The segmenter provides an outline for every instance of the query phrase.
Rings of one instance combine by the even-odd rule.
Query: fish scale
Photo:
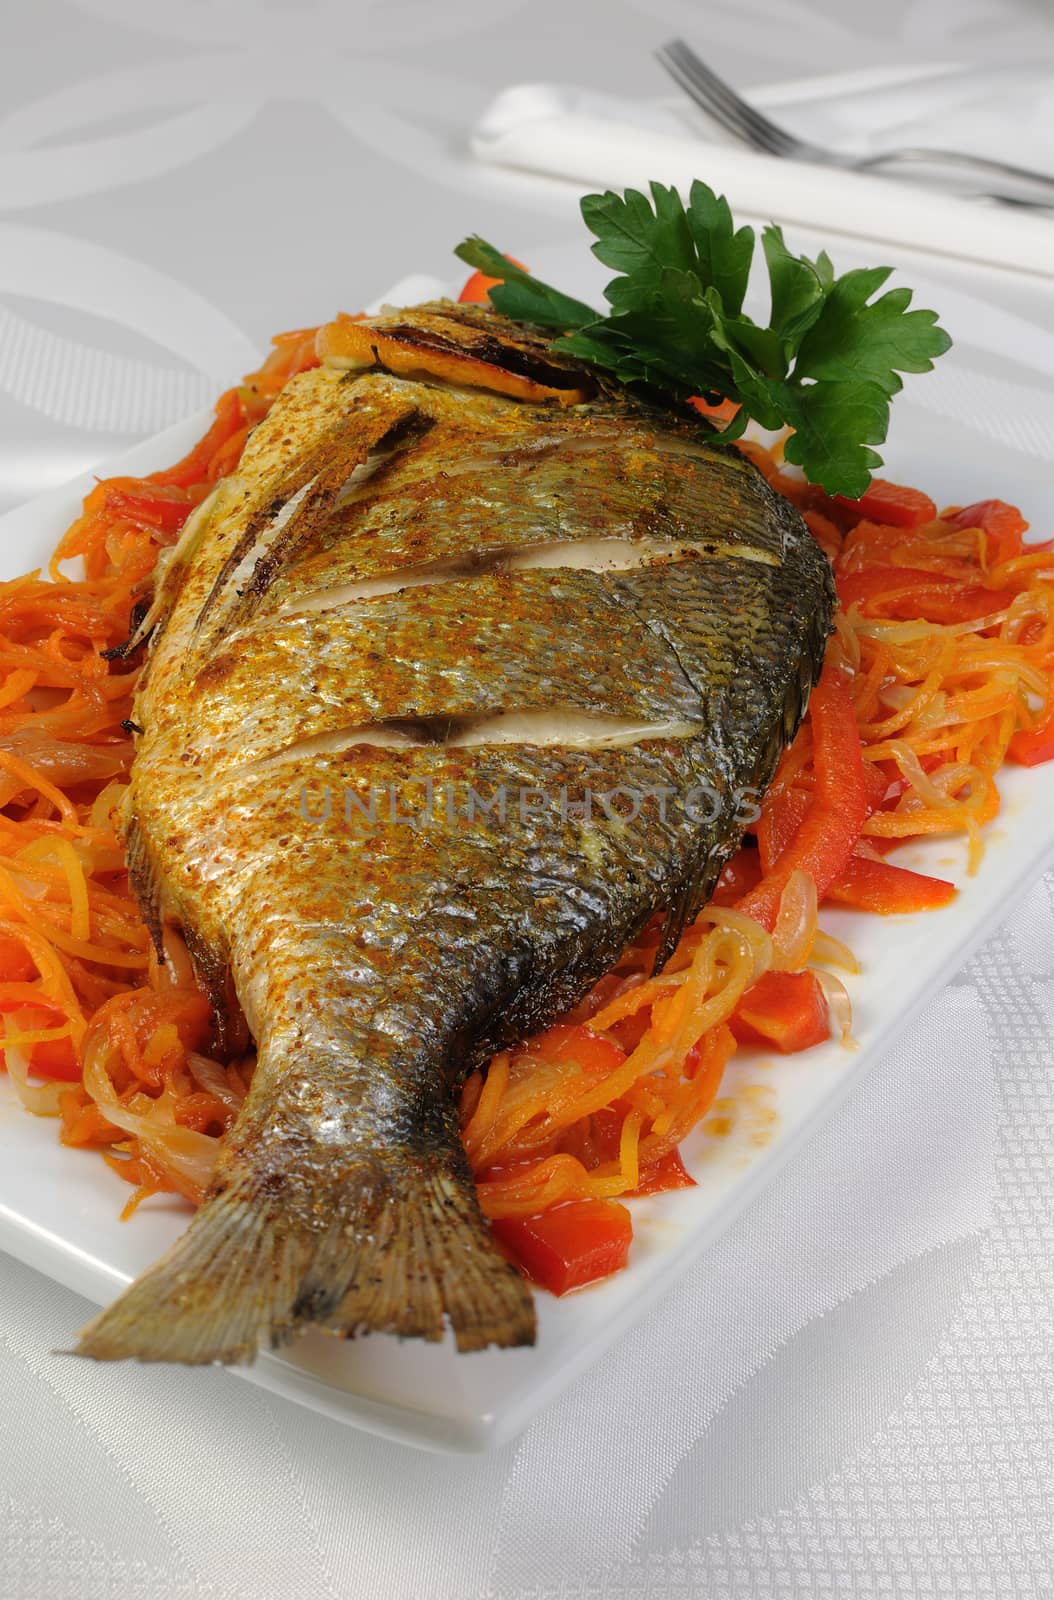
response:
[[[627,621],[605,575],[557,571],[529,572],[415,590],[412,610],[400,594],[353,603],[332,614],[293,616],[271,623],[265,636],[246,634],[214,657],[201,674],[202,720],[227,753],[217,758],[222,763],[249,760],[303,735],[374,719],[485,712],[500,704],[523,706],[555,700],[598,713],[698,721],[703,711],[699,691],[686,680],[664,641],[648,631],[639,635],[632,655],[619,656],[614,649],[598,660],[593,640],[576,630],[576,621],[587,611],[614,641]],[[559,686],[539,686],[535,662],[546,639],[561,639]],[[454,640],[454,648],[444,653],[422,649],[423,638]]]
[[[666,955],[741,838],[743,789],[762,790],[818,676],[834,606],[829,567],[800,518],[738,453],[712,444],[702,423],[597,385],[584,370],[548,357],[544,340],[485,311],[435,305],[336,330],[356,351],[292,382],[250,440],[237,473],[202,510],[171,557],[150,613],[151,652],[133,713],[139,733],[124,821],[131,877],[152,928],[178,923],[226,1038],[232,990],[258,1048],[257,1069],[203,1205],[174,1249],[83,1331],[80,1350],[95,1357],[194,1362],[251,1360],[261,1337],[278,1346],[311,1324],[345,1337],[369,1329],[439,1339],[449,1324],[460,1350],[531,1342],[536,1324],[529,1288],[492,1243],[458,1136],[455,1095],[467,1072],[570,1009],[661,909]],[[479,548],[545,549],[546,569],[476,570]],[[332,595],[342,584],[411,568],[414,584],[370,597]],[[589,569],[596,539],[626,555],[619,570]]]
[[[632,424],[633,450],[589,446],[598,425],[594,415],[552,417],[544,413],[526,424],[523,431],[535,442],[570,440],[573,450],[553,446],[542,454],[494,448],[484,464],[444,479],[442,463],[453,447],[478,451],[463,440],[470,425],[478,441],[482,425],[508,430],[509,402],[484,402],[464,400],[453,416],[439,420],[419,451],[400,455],[352,505],[338,510],[301,568],[276,582],[264,611],[278,609],[309,583],[344,583],[419,560],[425,545],[431,555],[457,555],[469,549],[540,538],[571,541],[602,519],[605,529],[629,538],[690,536],[696,542],[738,523],[744,539],[779,555],[781,536],[753,469],[738,453],[726,452],[722,471],[713,473],[704,489],[692,457],[707,450],[705,439],[669,436],[666,451],[654,426]],[[418,404],[429,409],[433,393],[418,385]],[[600,425],[610,431],[610,415],[604,412]]]

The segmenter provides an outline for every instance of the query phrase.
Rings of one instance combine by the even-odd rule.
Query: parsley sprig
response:
[[[791,254],[777,225],[765,226],[761,236],[771,296],[769,325],[762,327],[742,312],[755,246],[754,229],[735,226],[727,200],[696,180],[686,208],[675,190],[652,182],[650,199],[636,190],[587,196],[581,203],[582,217],[595,239],[593,253],[617,274],[604,290],[610,309],[606,315],[542,282],[513,264],[477,235],[466,240],[455,251],[462,260],[498,280],[489,297],[499,313],[557,332],[552,348],[581,358],[628,384],[647,384],[680,400],[699,395],[712,404],[729,399],[741,407],[722,437],[739,437],[751,417],[767,429],[792,428],[784,454],[826,491],[859,498],[882,459],[873,447],[887,438],[890,399],[902,388],[901,373],[925,373],[952,342],[931,310],[909,309],[913,291],[901,287],[878,294],[892,268],[855,269],[837,277],[825,251],[814,260]]]

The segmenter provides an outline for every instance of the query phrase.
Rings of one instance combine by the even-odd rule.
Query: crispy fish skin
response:
[[[798,515],[736,451],[711,443],[702,426],[596,387],[565,361],[550,371],[544,341],[488,312],[437,305],[376,320],[374,350],[402,349],[398,372],[362,364],[364,344],[292,382],[250,440],[238,472],[199,513],[158,586],[150,654],[134,709],[139,735],[125,818],[130,870],[151,926],[179,922],[223,1030],[232,1028],[232,988],[259,1050],[257,1072],[204,1204],[174,1248],[82,1332],[79,1350],[93,1357],[194,1362],[251,1360],[262,1336],[278,1346],[310,1324],[344,1336],[371,1329],[438,1340],[448,1317],[460,1350],[533,1342],[535,1319],[529,1288],[493,1247],[457,1132],[455,1092],[470,1068],[564,1012],[608,968],[657,908],[667,908],[663,956],[706,897],[742,832],[741,791],[761,792],[798,723],[819,670],[835,604],[828,564]],[[561,392],[536,401],[502,390],[502,361],[521,380]]]

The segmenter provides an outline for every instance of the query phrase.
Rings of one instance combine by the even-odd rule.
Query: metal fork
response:
[[[740,141],[773,156],[861,172],[877,171],[883,168],[914,165],[948,169],[961,180],[976,178],[987,196],[1027,206],[1054,206],[1054,175],[965,153],[918,147],[901,148],[861,157],[827,149],[800,138],[777,125],[717,76],[682,39],[673,39],[656,51],[656,59],[699,107]]]

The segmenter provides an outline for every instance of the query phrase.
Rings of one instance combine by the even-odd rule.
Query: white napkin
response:
[[[652,178],[685,187],[697,176],[727,194],[737,211],[1054,277],[1054,212],[998,207],[910,182],[769,157],[736,144],[682,96],[635,102],[561,84],[524,84],[505,89],[489,107],[471,135],[472,150],[481,161],[543,173],[587,185],[644,186]],[[988,73],[951,67],[866,71],[751,91],[755,103],[800,136],[856,154],[920,145],[968,151],[1054,173],[1054,63],[1027,67],[1000,67]]]

